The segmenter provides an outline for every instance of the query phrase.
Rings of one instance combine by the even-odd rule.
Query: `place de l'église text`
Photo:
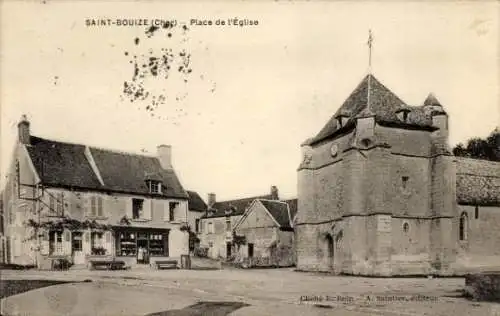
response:
[[[176,19],[146,18],[86,18],[84,24],[88,27],[117,26],[122,26],[126,27],[131,26],[144,26],[148,27],[152,26],[161,27],[168,26],[173,27],[177,26],[178,22]],[[237,26],[241,27],[248,26],[259,26],[259,20],[243,18],[233,17],[232,18],[222,19],[190,19],[188,23],[179,23],[181,24],[191,26]]]

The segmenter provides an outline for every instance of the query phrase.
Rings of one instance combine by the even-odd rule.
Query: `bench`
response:
[[[151,264],[154,268],[158,270],[161,269],[177,269],[178,267],[178,261],[176,260],[157,260],[159,261],[155,261],[152,263]]]
[[[92,270],[96,270],[99,268],[103,268],[107,270],[124,270],[125,268],[125,262],[123,261],[118,261],[98,260],[93,260],[89,261],[89,269]]]

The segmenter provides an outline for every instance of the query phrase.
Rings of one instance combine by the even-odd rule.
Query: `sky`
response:
[[[374,76],[408,104],[420,106],[431,91],[436,95],[450,115],[450,141],[452,145],[472,137],[485,137],[500,123],[499,66],[499,4],[495,2],[264,2],[182,2],[128,1],[73,2],[47,1],[3,1],[1,5],[0,69],[1,147],[0,167],[3,181],[17,134],[17,123],[22,114],[27,114],[33,135],[58,140],[138,153],[155,154],[157,144],[172,145],[173,164],[184,188],[199,192],[204,199],[209,192],[215,192],[218,200],[265,194],[276,184],[283,198],[296,197],[297,183],[296,170],[301,159],[300,143],[318,132],[368,72],[368,29],[373,31],[372,71]],[[129,26],[110,25],[88,26],[87,19],[158,19],[176,22],[156,30],[143,25]],[[156,67],[157,76],[152,75],[149,57],[164,58],[169,61]],[[258,21],[257,25],[234,26],[226,24],[233,19]],[[191,25],[191,19],[212,21],[213,25]],[[219,18],[227,25],[214,25]],[[139,69],[134,77],[135,63]],[[124,92],[124,83],[130,88]]]

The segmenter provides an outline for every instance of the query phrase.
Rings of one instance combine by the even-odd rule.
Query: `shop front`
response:
[[[160,257],[169,257],[169,229],[140,228],[132,227],[117,227],[113,230],[115,231],[115,244],[116,256],[129,263],[145,264],[149,264],[152,259]]]

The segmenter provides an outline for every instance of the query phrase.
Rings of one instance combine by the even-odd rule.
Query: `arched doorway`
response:
[[[326,257],[328,269],[330,270],[333,268],[334,260],[334,240],[332,235],[328,234],[327,234],[325,238],[326,240],[326,251],[327,259]]]

